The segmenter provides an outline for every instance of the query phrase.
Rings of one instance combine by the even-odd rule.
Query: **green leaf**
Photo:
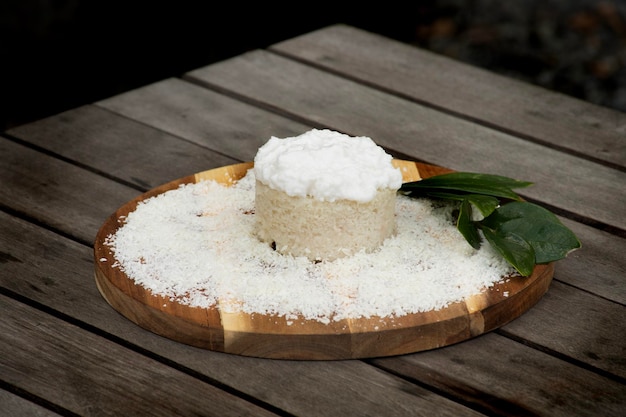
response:
[[[481,245],[481,238],[479,234],[478,229],[476,225],[472,220],[471,206],[469,200],[463,200],[460,209],[457,221],[457,228],[471,246],[475,249],[479,249]]]
[[[534,262],[538,264],[551,262],[564,258],[571,251],[581,247],[581,243],[573,232],[563,225],[555,215],[545,208],[529,202],[513,202],[503,205],[482,221],[481,225],[490,229],[495,229],[501,234],[514,234],[521,237],[532,246],[535,254]]]
[[[581,247],[581,243],[572,231],[565,227],[554,214],[539,206],[525,202],[512,189],[530,186],[533,183],[496,175],[462,172],[456,172],[435,176],[417,181],[404,183],[399,191],[410,197],[426,197],[451,200],[461,202],[457,224],[457,228],[472,247],[478,249],[481,244],[480,230],[491,245],[524,276],[530,275],[535,264],[552,262],[563,258],[571,251]],[[479,210],[483,216],[482,220],[473,222],[472,207]],[[505,203],[500,203],[500,198],[506,199]]]
[[[498,199],[494,197],[485,195],[473,194],[465,195],[465,199],[469,200],[481,213],[485,217],[489,216],[500,204]]]
[[[491,214],[499,205],[499,200],[495,197],[478,194],[458,194],[447,192],[429,192],[427,196],[434,198],[452,200],[460,201],[469,200],[481,213],[485,217]]]
[[[463,193],[480,194],[517,200],[522,199],[511,189],[527,187],[533,183],[496,175],[464,172],[456,172],[454,173],[442,174],[417,181],[404,183],[399,191],[415,192],[420,193],[436,192],[443,190],[450,190]]]
[[[533,247],[520,236],[514,233],[504,233],[499,230],[495,230],[484,228],[482,230],[485,237],[490,243],[492,247],[498,251],[522,276],[528,276],[532,274],[535,263],[535,255]]]

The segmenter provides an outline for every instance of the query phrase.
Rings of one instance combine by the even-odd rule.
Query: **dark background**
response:
[[[332,6],[316,2],[292,2],[280,7],[267,2],[231,3],[170,1],[166,2],[79,0],[0,0],[0,131],[173,76],[178,76],[187,71],[335,23],[345,23],[475,65],[620,111],[626,111],[626,0],[428,0],[408,2],[378,2],[344,10],[335,1]]]

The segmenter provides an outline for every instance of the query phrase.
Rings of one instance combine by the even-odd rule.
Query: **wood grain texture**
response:
[[[626,260],[623,255],[626,251],[626,240],[582,224],[561,217],[560,221],[577,235],[583,244],[583,248],[570,254],[564,262],[557,263],[555,270],[555,279],[566,283],[622,305],[626,305]]]
[[[626,114],[589,103],[460,62],[435,53],[344,25],[337,25],[274,44],[270,49],[329,70],[394,93],[511,133],[575,153],[626,170]]]
[[[600,414],[620,416],[626,408],[626,386],[589,371],[583,371],[576,365],[532,350],[521,356],[516,350],[516,342],[491,333],[464,343],[446,348],[446,355],[440,355],[441,351],[431,351],[399,357],[376,359],[372,362],[385,369],[419,380],[427,379],[436,388],[496,415],[569,417],[575,415],[594,417]],[[491,387],[489,394],[483,392],[484,385]]]
[[[604,397],[606,392],[616,392],[622,384],[604,378],[520,343],[500,341],[503,337],[493,332],[457,345],[414,354],[409,365],[405,356],[384,359],[384,368],[403,376],[406,380],[399,379],[359,361],[273,361],[220,353],[191,347],[148,332],[121,316],[104,301],[90,278],[93,272],[92,251],[87,247],[36,226],[0,212],[0,254],[4,260],[0,277],[0,286],[43,305],[163,357],[184,367],[240,390],[297,415],[331,415],[340,410],[341,414],[407,416],[419,409],[431,414],[465,415],[468,411],[447,401],[408,381],[418,381],[421,386],[445,388],[452,398],[478,405],[483,401],[500,415],[519,415],[520,401],[513,395],[502,395],[502,376],[507,383],[504,387],[508,394],[523,392],[531,405],[538,401],[551,409],[550,415],[570,415],[570,404],[575,398],[568,399],[566,390],[558,403],[546,403],[545,386],[536,381],[529,385],[527,381],[539,376],[527,364],[540,363],[546,374],[560,380],[563,365],[570,369],[561,377],[585,382],[588,396]],[[505,343],[507,355],[512,358],[501,373],[489,366],[494,360],[494,347]],[[532,331],[531,340],[542,338],[560,339],[560,325],[554,324]],[[558,308],[540,308],[545,301],[545,295],[535,307],[512,323],[516,323],[539,310],[556,321],[561,317]],[[585,322],[581,328],[591,325],[602,329],[603,339],[614,339],[613,328],[600,322]],[[604,305],[586,303],[580,306],[581,312],[590,307],[601,310]],[[575,346],[565,348],[561,355],[576,354]],[[6,346],[0,350],[0,357],[10,354],[12,347]],[[559,292],[565,287],[553,284],[548,293]],[[421,359],[432,367],[418,366],[414,359]],[[476,375],[477,382],[468,385],[468,375]],[[473,360],[463,361],[464,355],[472,355]],[[523,378],[509,378],[520,373],[527,376]],[[55,400],[54,393],[44,399]]]
[[[180,177],[211,168],[237,163],[236,159],[211,150],[206,147],[179,138],[152,127],[141,124],[96,106],[87,105],[38,121],[11,129],[8,133],[29,143],[68,160],[118,179],[146,190]]]
[[[623,124],[599,108],[569,101],[566,97],[548,98],[522,86],[508,87],[486,73],[453,73],[456,65],[389,40],[328,28],[296,41],[289,49],[267,54],[251,53],[220,63],[207,78],[170,79],[20,128],[0,137],[0,290],[10,298],[1,297],[0,358],[4,391],[0,391],[0,414],[8,407],[11,416],[43,410],[34,404],[56,404],[61,415],[130,415],[136,410],[143,415],[210,415],[216,391],[219,414],[245,414],[250,411],[229,406],[230,394],[264,414],[269,410],[281,415],[462,416],[588,416],[625,414],[624,354],[625,242],[618,225],[607,220],[623,217],[622,176],[606,173],[623,170],[618,160]],[[464,170],[488,171],[535,181],[527,196],[554,208],[583,241],[583,248],[556,264],[551,288],[530,310],[497,330],[442,348],[404,355],[364,360],[284,361],[221,353],[180,343],[141,328],[109,306],[94,283],[93,237],[108,215],[146,189],[212,167],[250,159],[268,137],[298,134],[313,127],[328,127],[351,134],[365,134],[381,141],[396,156]],[[455,87],[435,83],[453,76],[459,80]],[[414,69],[435,75],[424,83]],[[503,90],[519,96],[502,103]],[[524,114],[507,113],[511,105],[520,107]],[[575,131],[570,143],[566,123]],[[477,316],[472,325],[479,330],[482,322]],[[520,131],[506,126],[518,122]]]
[[[299,134],[310,128],[303,124],[286,119],[268,111],[197,86],[181,80],[171,78],[97,102],[96,105],[166,132],[241,161],[253,160],[258,148],[273,136],[283,137]]]
[[[11,353],[0,356],[3,380],[38,396],[47,398],[67,410],[81,416],[114,415],[139,415],[162,416],[183,415],[228,416],[269,416],[274,414],[256,405],[207,383],[199,384],[196,378],[67,323],[4,296],[0,296],[0,308],[3,312],[3,319],[0,323],[0,344],[2,351]],[[66,371],[68,366],[73,366],[73,372]]]
[[[4,188],[0,196],[0,204],[11,208],[17,212],[26,214],[50,227],[72,235],[86,242],[92,242],[101,223],[120,205],[136,196],[139,192],[129,187],[113,182],[102,176],[3,138],[0,142],[0,182]]]
[[[151,292],[136,283],[117,267],[115,257],[105,243],[107,237],[113,234],[124,224],[119,220],[126,218],[141,201],[170,190],[176,189],[182,184],[212,179],[229,186],[244,175],[253,166],[250,162],[211,170],[162,185],[134,199],[118,209],[101,227],[96,238],[94,248],[95,278],[100,291],[109,304],[132,321],[153,332],[180,342],[207,349],[240,355],[279,359],[320,360],[334,360],[397,355],[431,349],[457,343],[493,330],[518,317],[537,302],[548,289],[553,275],[553,264],[537,266],[533,274],[526,278],[517,277],[495,285],[479,294],[440,310],[389,318],[382,317],[346,319],[325,324],[301,317],[291,320],[282,316],[224,312],[217,306],[206,308],[191,307]],[[449,170],[414,162],[394,160],[395,165],[403,171],[404,181],[411,181]]]
[[[84,171],[69,164],[54,160],[49,156],[26,149],[18,145],[7,143],[4,148],[8,157],[0,161],[3,184],[8,192],[3,194],[2,204],[33,218],[43,219],[55,225],[60,225],[60,230],[84,241],[90,241],[95,234],[94,224],[98,226],[114,209],[115,200],[121,204],[136,195],[136,191],[110,181],[103,181],[89,174],[83,179]],[[557,263],[556,268],[563,272],[554,278],[569,282],[584,290],[618,301],[624,298],[624,281],[620,278],[626,266],[619,248],[624,247],[624,240],[612,235],[570,221],[576,232],[582,233],[583,249],[574,253],[566,260]],[[112,195],[112,203],[108,203],[104,209],[101,204],[83,205],[79,216],[73,216],[71,222],[67,222],[68,210],[63,205],[75,200],[90,199],[95,201],[107,195]],[[26,172],[22,175],[12,175],[10,167],[5,166],[22,158],[34,167],[50,167],[54,175],[51,177],[46,169],[37,169]],[[45,183],[51,179],[56,179],[48,190],[27,195],[19,189],[25,179],[36,184]],[[167,165],[173,160],[171,154],[159,154],[155,156],[154,164]],[[94,132],[82,138],[93,143],[94,149],[98,149],[98,143],[104,133]],[[560,311],[546,313],[558,321],[560,316]],[[585,358],[585,354],[564,350],[564,354],[571,354]],[[611,331],[600,325],[603,330],[604,337],[611,337]],[[35,128],[22,136],[27,141],[30,134],[37,134]],[[87,165],[91,159],[86,157],[78,161]],[[34,282],[33,285],[41,286],[46,277],[41,277],[42,282]],[[135,169],[140,172],[145,169],[140,163]],[[47,131],[49,135],[56,136],[53,131]],[[568,317],[563,314],[563,320],[567,321]],[[97,190],[93,189],[93,184],[97,184]],[[530,331],[530,339],[535,338]],[[15,156],[11,156],[11,152],[16,152]],[[69,177],[72,181],[63,181]],[[605,370],[609,365],[602,366]],[[591,355],[586,360],[591,361]],[[601,358],[605,355],[597,354]]]
[[[14,417],[60,417],[61,415],[35,403],[4,390],[0,390],[0,415]]]
[[[263,360],[237,355],[229,355],[186,345],[147,331],[125,318],[105,302],[93,281],[93,249],[21,220],[0,212],[0,258],[3,262],[0,283],[2,288],[71,318],[74,323],[79,322],[112,336],[115,343],[125,346],[136,346],[142,351],[165,358],[168,362],[189,370],[193,376],[212,380],[275,406],[288,413],[301,416],[328,415],[363,415],[410,416],[417,408],[430,415],[457,416],[476,416],[474,411],[443,397],[434,397],[428,390],[359,361],[285,361]],[[0,345],[0,357],[11,355],[13,346]],[[41,396],[45,401],[56,401],[56,391]],[[163,384],[177,384],[173,378]],[[45,361],[47,357],[38,356],[36,360]],[[22,388],[28,388],[27,384],[17,384]],[[529,348],[518,345],[522,351]]]
[[[626,183],[626,172],[614,169],[471,122],[360,84],[310,66],[262,51],[254,51],[190,72],[186,77],[207,86],[228,89],[234,94],[283,112],[293,117],[308,118],[311,124],[323,125],[353,135],[364,135],[373,138],[376,143],[388,149],[399,151],[413,159],[456,170],[499,174],[532,182],[536,184],[520,192],[524,197],[544,203],[594,222],[604,223],[626,235],[626,218],[623,214],[626,200],[621,184]],[[279,74],[274,68],[282,68]],[[135,111],[128,109],[129,115]]]
[[[561,283],[554,282],[553,287],[560,287],[558,291],[548,292],[536,306],[527,314],[503,328],[507,333],[526,340],[531,339],[536,343],[553,351],[569,351],[573,353],[571,357],[626,380],[626,342],[626,320],[626,308],[622,305],[604,300]],[[559,329],[559,338],[554,338],[544,331],[557,326]],[[560,313],[557,318],[554,313],[557,309]],[[612,328],[612,335],[605,331]]]
[[[219,166],[220,156],[192,143],[186,138],[169,135],[144,124],[134,122],[94,106],[87,106],[12,130],[12,134],[27,142],[75,161],[79,165],[149,188],[188,174]],[[626,249],[626,240],[565,218],[560,219],[580,237],[584,248],[569,255],[567,261],[558,263],[556,278],[586,290],[621,303],[626,303],[626,282],[619,278],[626,274],[626,266],[621,255]],[[32,166],[53,167],[54,178],[59,178],[49,191],[28,195],[19,189],[22,175],[11,176],[8,171],[2,171],[5,175],[1,178],[7,191],[0,199],[6,205],[36,218],[53,218],[63,231],[87,241],[94,224],[98,227],[106,216],[118,207],[107,205],[109,211],[96,218],[94,223],[77,222],[82,216],[69,223],[63,221],[66,211],[59,200],[70,191],[62,188],[76,183],[62,183],[61,178],[82,177],[84,171],[58,161],[53,162],[49,156],[26,150],[14,159],[8,157],[3,163],[24,158],[32,161]],[[221,112],[202,113],[201,108],[157,106],[156,102],[167,100],[168,96],[178,96],[177,102],[182,102],[186,89],[177,90],[177,86],[186,86],[186,83],[168,83],[156,89],[141,89],[127,95],[139,94],[152,102],[152,110],[161,109],[154,117],[163,120],[183,118],[183,114],[194,120],[188,129],[194,137],[201,137],[204,130],[211,140],[233,141],[238,137],[251,137],[255,135],[254,130],[246,131],[219,130],[215,135],[211,127]],[[103,196],[118,190],[126,200],[116,199],[121,204],[137,192],[117,184],[91,180],[91,174],[86,174],[87,183],[98,184],[98,192]],[[46,182],[48,176],[45,169],[23,174],[39,182]],[[113,153],[109,143],[123,143],[128,152]],[[80,199],[85,192],[75,189],[75,198]],[[61,187],[60,192],[55,192],[54,186]],[[86,196],[94,198],[91,189]],[[171,129],[183,135],[183,130]],[[221,104],[216,101],[214,106],[221,108]],[[8,156],[12,148],[5,148]],[[104,160],[101,155],[112,155]],[[272,117],[267,123],[276,123]],[[286,122],[286,131],[292,122]],[[199,155],[198,159],[189,153]]]

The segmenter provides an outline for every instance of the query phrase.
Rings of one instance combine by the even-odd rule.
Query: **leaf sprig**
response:
[[[574,233],[560,222],[558,218],[548,210],[540,206],[523,200],[513,189],[528,187],[533,183],[496,175],[466,172],[456,172],[438,175],[417,181],[404,183],[399,191],[407,196],[460,201],[460,206],[456,223],[458,230],[473,248],[480,249],[482,242],[482,236],[523,276],[531,275],[536,264],[547,263],[565,258],[570,252],[581,247],[581,243]],[[475,220],[474,209],[478,210],[482,216],[482,220]]]

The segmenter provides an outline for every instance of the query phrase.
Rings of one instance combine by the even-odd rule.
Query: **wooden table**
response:
[[[506,78],[348,26],[335,25],[258,50],[4,132],[0,138],[0,277],[2,290],[0,332],[0,416],[187,415],[410,416],[520,415],[529,416],[617,416],[626,414],[626,115]],[[521,317],[495,331],[446,347],[400,356],[342,361],[294,361],[250,358],[196,348],[150,333],[125,318],[107,304],[94,283],[93,241],[101,224],[119,207],[149,189],[196,172],[253,159],[257,149],[272,136],[285,137],[299,134],[314,127],[329,128],[349,134],[370,136],[393,155],[463,171],[495,173],[535,182],[521,194],[555,212],[580,238],[584,247],[556,264],[554,278],[546,295]]]

